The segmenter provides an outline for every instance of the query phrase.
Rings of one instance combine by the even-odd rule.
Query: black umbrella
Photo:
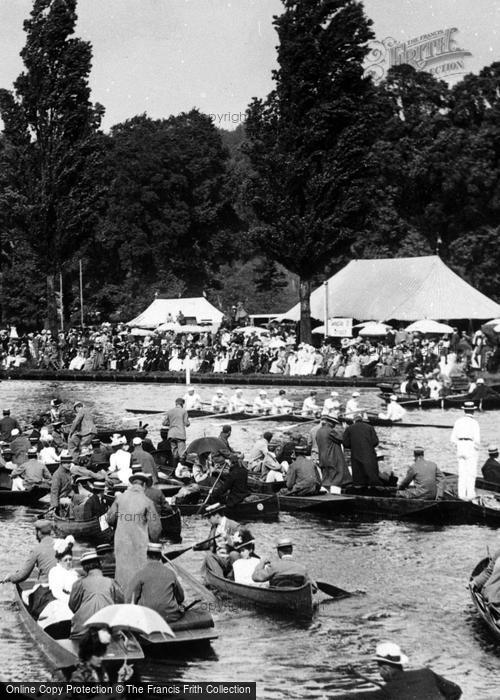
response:
[[[214,437],[203,437],[195,440],[188,446],[186,452],[188,453],[195,453],[199,455],[207,453],[227,452],[227,445],[218,438]]]

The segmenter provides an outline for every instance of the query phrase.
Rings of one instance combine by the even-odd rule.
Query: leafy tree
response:
[[[4,193],[3,202],[9,209],[7,216],[11,224],[22,232],[46,275],[47,324],[53,328],[57,325],[54,288],[54,280],[66,262],[72,258],[82,243],[92,232],[100,206],[102,192],[96,176],[99,169],[100,151],[97,133],[104,109],[90,102],[89,76],[91,68],[91,47],[89,43],[72,37],[76,22],[76,0],[35,0],[30,17],[24,24],[26,43],[21,53],[25,68],[14,84],[14,91],[0,90],[0,115],[3,119],[5,146],[2,153],[0,186]]]
[[[363,184],[368,176],[366,157],[374,137],[375,123],[370,107],[374,89],[369,79],[363,77],[363,62],[367,52],[367,43],[372,37],[371,22],[365,17],[361,3],[354,0],[283,0],[285,12],[273,20],[279,37],[278,56],[279,69],[273,72],[275,88],[264,100],[254,99],[247,112],[246,130],[248,139],[246,149],[253,172],[246,188],[246,198],[260,224],[253,226],[254,235],[272,258],[300,277],[301,337],[306,342],[311,340],[310,303],[311,279],[333,259],[345,253],[356,230],[360,228],[364,217]]]

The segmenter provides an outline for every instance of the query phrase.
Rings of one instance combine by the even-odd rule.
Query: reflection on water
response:
[[[329,698],[361,684],[347,670],[351,664],[367,677],[379,679],[372,657],[376,643],[383,638],[399,642],[414,666],[428,665],[463,686],[464,698],[497,698],[500,694],[500,656],[497,645],[474,613],[466,586],[472,567],[498,539],[496,531],[480,526],[440,527],[392,522],[361,524],[329,521],[316,516],[282,514],[279,523],[251,525],[261,556],[271,552],[277,538],[287,534],[295,540],[297,553],[315,577],[347,589],[365,591],[356,597],[335,601],[324,596],[317,617],[306,627],[233,605],[221,605],[215,614],[219,637],[210,653],[187,659],[174,657],[141,663],[144,679],[174,679],[190,681],[257,680],[259,698]],[[134,425],[138,419],[125,412],[126,407],[168,408],[176,397],[184,393],[182,386],[73,383],[62,386],[47,382],[10,382],[0,383],[1,402],[24,420],[57,394],[66,402],[84,398],[105,426]],[[11,602],[10,586],[0,587],[2,679],[25,680],[44,677],[50,671],[38,649],[27,639]],[[379,430],[379,437],[395,470],[401,472],[410,461],[414,444],[422,443],[443,469],[456,469],[448,431],[429,428]],[[35,511],[20,507],[0,510],[0,576],[14,568],[34,540],[32,522]],[[273,425],[266,421],[236,425],[230,443],[237,448],[248,449],[257,435]],[[452,425],[459,411],[408,412],[411,421]],[[206,537],[208,524],[199,517],[184,518],[184,543],[194,542]],[[218,434],[222,422],[206,419],[193,421],[189,436]],[[483,446],[496,438],[496,413],[480,415]],[[189,552],[180,560],[190,572],[197,575],[204,554]],[[380,403],[374,392],[363,392],[364,407],[378,409]],[[153,438],[157,438],[162,416],[146,416]],[[199,388],[203,400],[209,400],[217,387]],[[258,388],[248,387],[244,391],[252,399]],[[296,400],[308,393],[303,389],[292,396]],[[188,602],[195,597],[187,585]]]

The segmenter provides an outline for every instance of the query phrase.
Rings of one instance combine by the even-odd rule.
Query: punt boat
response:
[[[473,582],[474,578],[480,574],[488,565],[490,561],[488,556],[479,562],[474,569],[470,577],[469,584],[469,589],[473,603],[479,614],[496,638],[500,641],[500,609],[495,606],[488,603],[482,594],[482,590],[478,590]]]

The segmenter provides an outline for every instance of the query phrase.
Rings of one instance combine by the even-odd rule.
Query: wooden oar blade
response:
[[[335,598],[345,597],[349,597],[355,594],[326,582],[316,581],[316,584],[319,590],[328,595]]]

